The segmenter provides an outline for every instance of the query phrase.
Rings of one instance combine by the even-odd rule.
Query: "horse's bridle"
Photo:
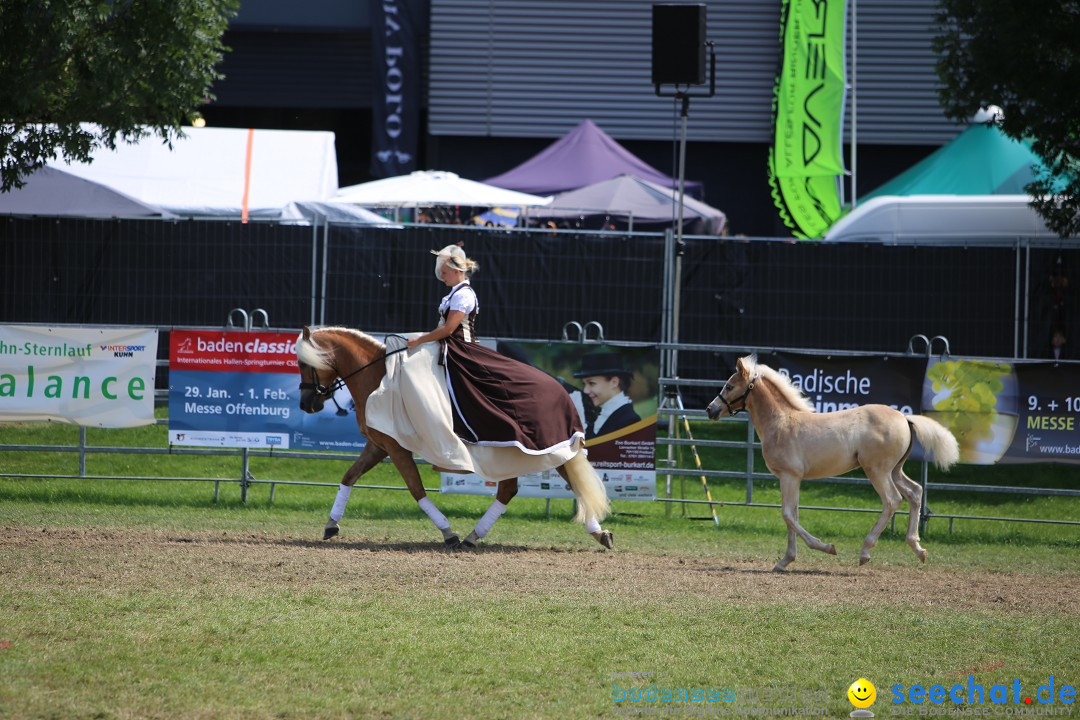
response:
[[[386,353],[361,366],[347,375],[338,377],[336,381],[329,386],[318,383],[318,375],[314,367],[309,366],[312,382],[302,382],[298,385],[300,390],[313,390],[316,396],[333,398],[333,394],[339,389],[345,386],[348,379],[380,361],[384,361],[390,356],[408,350],[407,345]],[[337,373],[336,367],[330,367]]]
[[[727,410],[732,417],[738,413],[746,410],[746,401],[748,396],[754,387],[754,382],[750,381],[744,393],[733,401],[737,403],[741,402],[743,405],[736,410],[733,406],[724,396],[728,383],[722,388],[717,398]]]

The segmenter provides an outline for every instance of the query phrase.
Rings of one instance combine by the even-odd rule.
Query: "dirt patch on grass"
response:
[[[1080,584],[1040,575],[971,572],[961,573],[924,566],[824,569],[807,562],[807,569],[793,568],[784,573],[772,573],[759,560],[734,562],[637,554],[623,550],[534,548],[493,543],[473,552],[448,552],[432,543],[399,543],[371,540],[322,542],[292,537],[234,533],[181,535],[174,532],[85,529],[34,529],[0,527],[0,579],[9,587],[75,586],[107,593],[133,591],[252,593],[271,588],[300,588],[320,592],[371,593],[417,590],[454,594],[561,595],[588,596],[602,602],[638,604],[697,594],[715,603],[737,604],[862,605],[1080,615]]]

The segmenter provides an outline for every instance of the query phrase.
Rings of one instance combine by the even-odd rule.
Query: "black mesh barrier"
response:
[[[903,351],[912,335],[946,336],[955,353],[1012,357],[1016,335],[1016,289],[1018,254],[1013,247],[926,247],[767,241],[688,239],[684,258],[680,340],[685,342],[763,347],[815,348],[860,351]]]
[[[481,267],[474,280],[481,303],[479,333],[508,338],[560,339],[564,323],[598,321],[611,341],[659,342],[661,334],[665,277],[675,269],[664,266],[665,238],[659,234],[517,231],[445,226],[371,227],[336,225],[321,227],[233,221],[107,220],[8,217],[0,219],[0,322],[197,326],[222,326],[231,308],[266,309],[273,328],[297,328],[325,317],[326,323],[353,326],[375,333],[430,330],[436,324],[436,305],[447,289],[435,278],[432,251],[459,241]],[[1074,271],[1080,267],[1080,249],[1038,246],[959,247],[834,244],[757,239],[687,237],[682,251],[679,341],[755,349],[826,349],[868,352],[901,352],[914,334],[947,336],[954,355],[1050,358],[1055,343],[1064,358],[1073,359],[1080,341]],[[728,362],[713,352],[680,353],[679,375],[690,378],[714,378],[728,370]]]
[[[481,229],[432,228],[380,229],[332,226],[329,239],[326,316],[327,323],[355,326],[370,332],[431,330],[437,323],[436,305],[447,289],[434,275],[435,259],[429,252],[457,242],[481,266],[472,280],[480,301],[478,328],[481,335],[524,338],[559,339],[566,322],[599,322],[610,339],[655,342],[660,337],[663,252],[663,236],[504,232]]]
[[[153,326],[222,326],[231,308],[265,309],[276,327],[295,327],[309,320],[313,291],[312,264],[313,233],[310,227],[231,222],[17,218],[0,218],[0,255],[4,280],[0,290],[0,322],[148,325]]]

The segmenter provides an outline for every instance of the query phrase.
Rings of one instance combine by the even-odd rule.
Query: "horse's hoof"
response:
[[[612,532],[607,530],[604,530],[594,536],[598,543],[607,549],[613,549],[614,545],[614,536]]]
[[[777,563],[772,569],[772,572],[784,572],[787,566],[781,563]]]
[[[478,547],[475,543],[467,539],[460,542],[456,547],[456,549],[467,550],[474,550]]]
[[[324,530],[323,540],[329,540],[335,537],[339,534],[339,527],[335,526],[330,527],[326,527]]]
[[[868,556],[860,556],[859,562],[859,566],[862,566],[870,562],[870,557]]]
[[[825,552],[828,554],[833,555],[837,555],[837,551],[834,545],[830,544],[825,548]]]
[[[460,541],[458,535],[453,535],[444,539],[444,544],[447,548],[452,549],[456,549],[460,545]]]
[[[925,563],[927,559],[927,551],[923,550],[916,554],[917,555],[921,563]]]

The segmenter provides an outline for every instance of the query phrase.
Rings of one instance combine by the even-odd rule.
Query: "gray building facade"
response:
[[[421,167],[454,171],[476,180],[496,175],[524,161],[587,117],[656,168],[674,175],[679,119],[675,100],[657,96],[651,82],[651,0],[412,0],[417,16],[426,19],[418,45],[423,71]],[[225,40],[234,48],[221,67],[227,77],[216,86],[217,101],[207,108],[207,120],[221,125],[325,128],[337,132],[342,184],[365,181],[370,153],[372,73],[370,3],[324,0],[308,3],[263,0],[245,4]],[[729,213],[733,232],[754,235],[786,235],[772,206],[766,179],[766,154],[770,143],[773,82],[780,59],[780,0],[707,0],[707,38],[715,45],[716,96],[691,100],[688,121],[687,177],[705,182],[705,200]],[[844,142],[857,147],[852,170],[856,196],[865,194],[952,138],[963,128],[945,118],[937,100],[936,57],[931,48],[937,0],[848,0],[848,95]]]

